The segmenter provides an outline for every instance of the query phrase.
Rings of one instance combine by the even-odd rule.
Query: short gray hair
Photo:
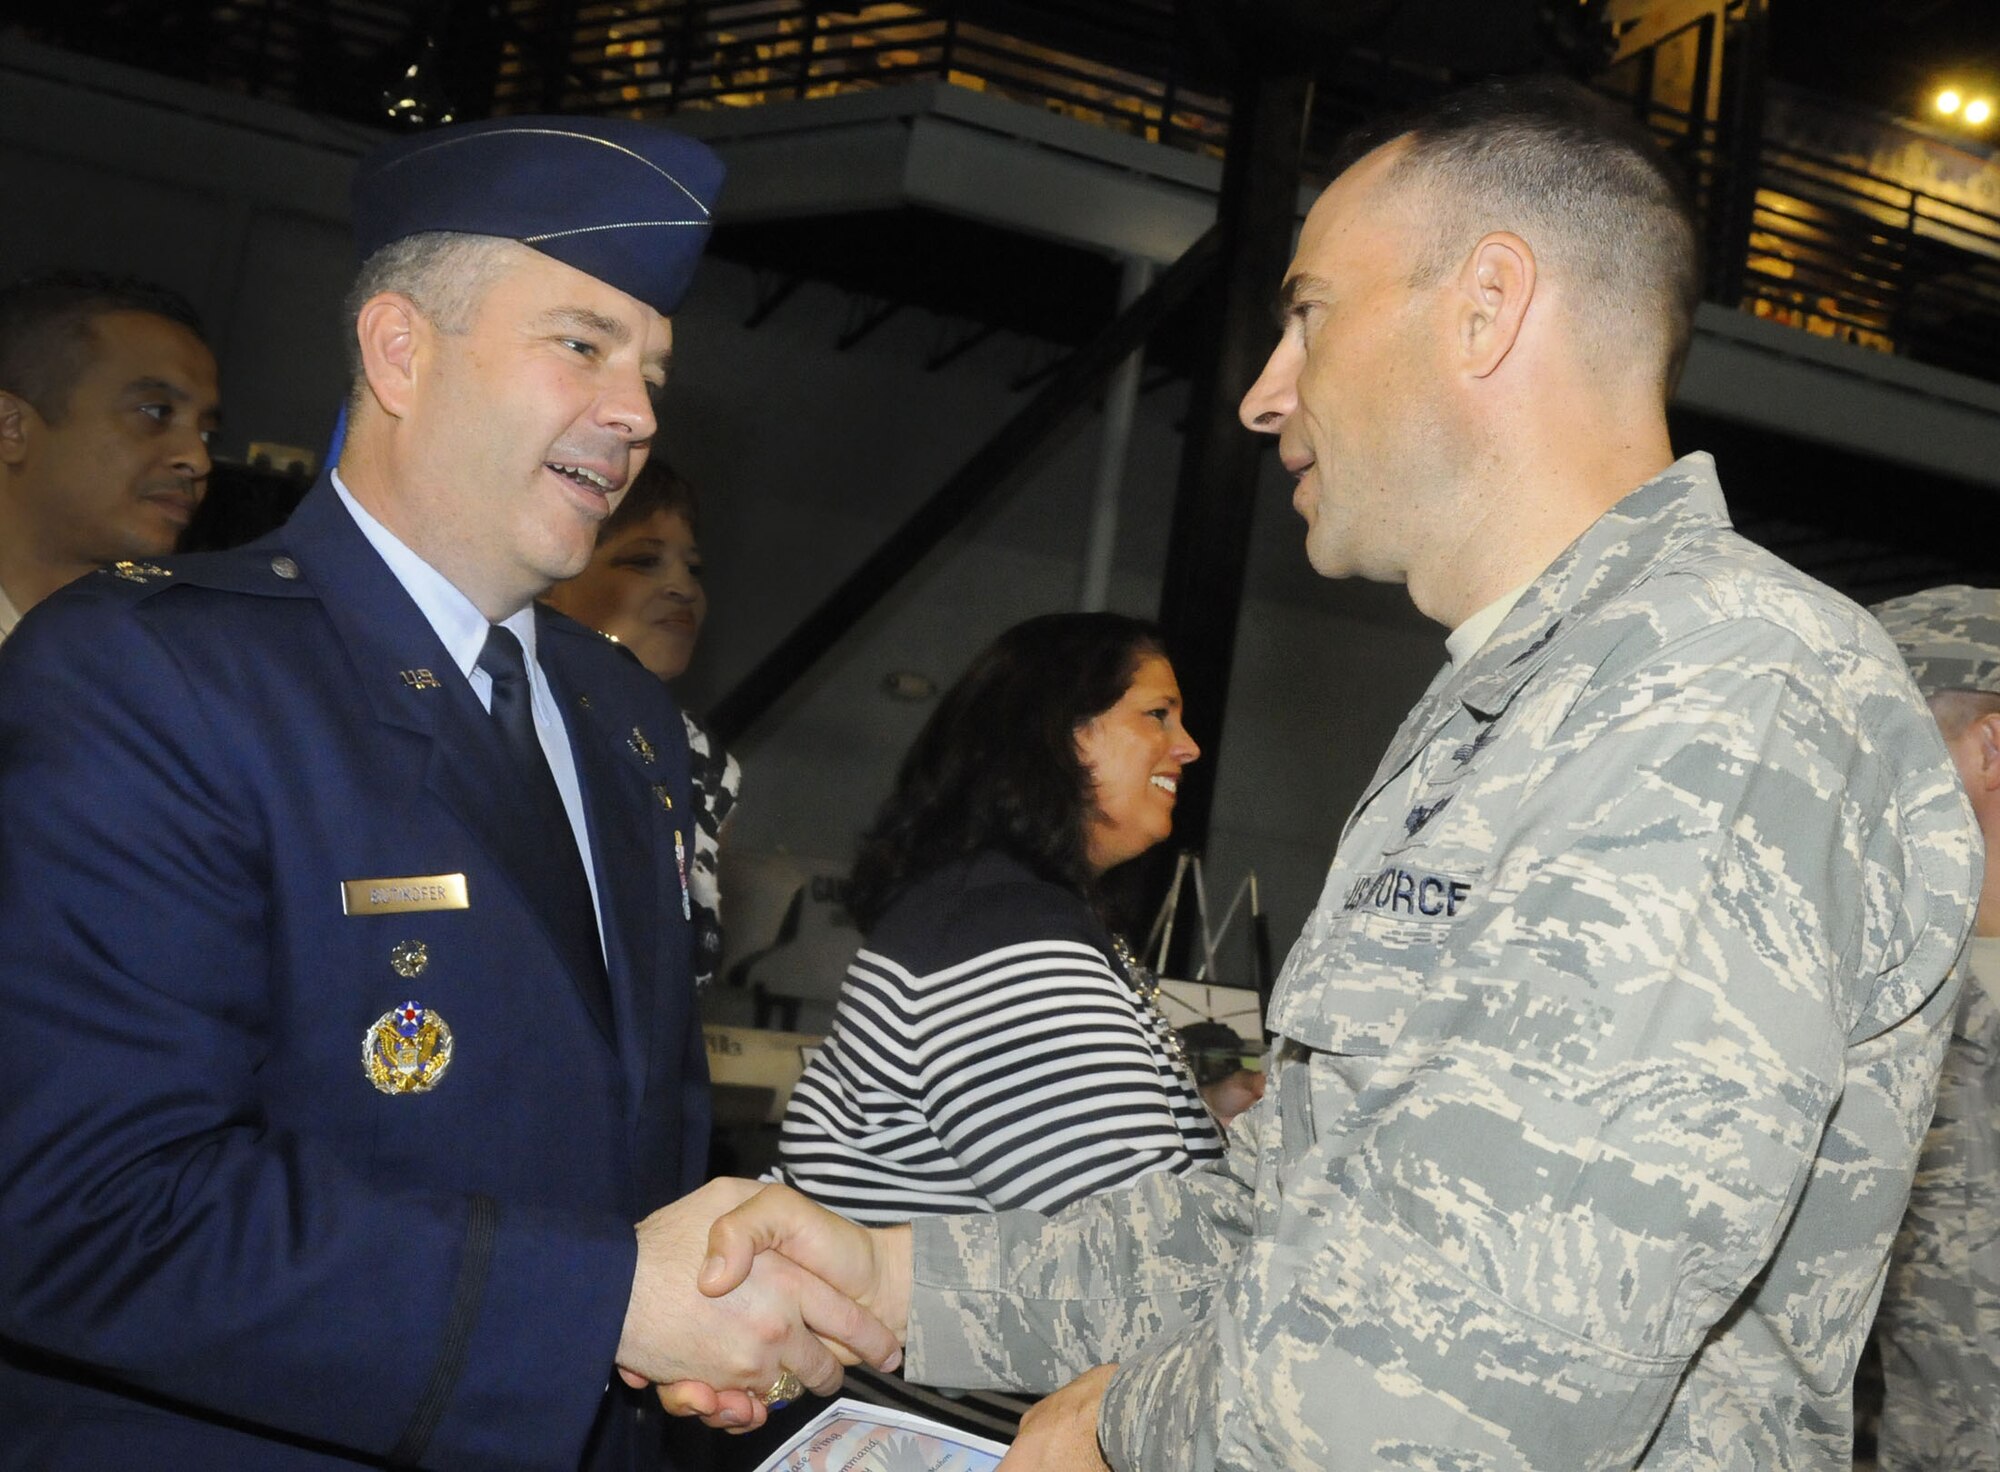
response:
[[[393,292],[407,297],[438,330],[450,334],[465,333],[486,291],[506,267],[513,252],[527,248],[502,237],[452,232],[426,232],[403,237],[380,248],[363,263],[343,302],[344,321],[348,324],[347,350],[351,394],[357,406],[365,389],[365,376],[355,324],[362,306],[380,293]]]
[[[1663,400],[1671,396],[1688,348],[1701,288],[1700,245],[1684,189],[1655,140],[1629,115],[1573,82],[1550,75],[1487,82],[1356,133],[1340,150],[1345,164],[1399,139],[1403,145],[1386,178],[1407,190],[1425,243],[1412,267],[1412,286],[1434,286],[1462,264],[1474,244],[1490,230],[1511,230],[1525,239],[1574,303],[1575,323],[1588,351],[1608,370],[1621,363],[1656,370]]]

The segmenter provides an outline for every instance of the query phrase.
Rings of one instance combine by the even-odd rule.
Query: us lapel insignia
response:
[[[654,748],[642,730],[635,725],[628,739],[628,744],[644,763],[651,764],[655,762],[656,756]]]
[[[138,562],[130,560],[121,560],[112,564],[111,570],[120,578],[136,583],[144,584],[156,577],[164,578],[173,576],[171,571],[152,562]]]
[[[450,1029],[439,1015],[411,1000],[379,1017],[364,1035],[361,1059],[364,1072],[377,1091],[394,1096],[430,1091],[441,1080],[452,1060],[454,1041]]]
[[[401,670],[399,673],[403,681],[413,690],[429,690],[441,688],[441,683],[431,670],[427,668]]]

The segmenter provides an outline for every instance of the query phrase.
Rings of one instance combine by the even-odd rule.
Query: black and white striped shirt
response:
[[[923,1214],[1030,1208],[1046,1212],[1155,1171],[1181,1172],[1220,1159],[1224,1145],[1186,1067],[1168,1050],[1166,1024],[1136,997],[1110,953],[1109,939],[1083,900],[1000,854],[987,852],[912,885],[883,917],[849,968],[829,1039],[794,1091],[781,1131],[780,1162],[784,1177],[805,1193],[864,1224],[889,1224]]]

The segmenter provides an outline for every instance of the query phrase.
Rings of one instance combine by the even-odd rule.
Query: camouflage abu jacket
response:
[[[1897,1239],[1878,1325],[1887,1387],[1877,1457],[1883,1472],[2000,1472],[2000,1003],[2000,937],[1974,940],[1960,969],[1966,978],[1939,1086],[1936,1111],[1922,1150],[1910,1205]]]
[[[909,1373],[937,1383],[1050,1389],[1099,1361],[1121,1361],[1098,1420],[1103,1451],[1120,1471],[1225,1468],[1846,1468],[1850,1386],[1908,1188],[1957,994],[1944,980],[1969,926],[1980,874],[1976,830],[1935,728],[1887,637],[1867,614],[1732,533],[1709,459],[1692,455],[1622,500],[1530,586],[1484,649],[1442,674],[1406,721],[1344,833],[1320,903],[1279,978],[1271,1084],[1219,1170],[1145,1181],[1044,1218],[1027,1213],[918,1222]]]

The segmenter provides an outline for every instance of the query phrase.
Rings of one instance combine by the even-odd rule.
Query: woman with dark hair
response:
[[[655,451],[634,478],[623,499],[601,526],[591,560],[582,573],[551,588],[544,598],[552,606],[627,647],[652,674],[669,683],[687,670],[707,614],[692,488]],[[715,744],[701,725],[683,711],[690,750],[690,772],[695,822],[688,886],[695,931],[696,986],[704,987],[713,979],[721,954],[720,904],[717,880],[720,833],[736,801],[742,775],[736,761]]]
[[[1003,633],[945,696],[904,760],[895,789],[860,846],[849,903],[868,938],[849,968],[829,1040],[796,1087],[781,1130],[780,1170],[799,1189],[861,1222],[886,1225],[926,1213],[1031,1208],[1046,1212],[1155,1171],[1184,1171],[1221,1157],[1223,1144],[1145,974],[1101,919],[1097,888],[1101,875],[1169,837],[1180,771],[1200,753],[1182,725],[1179,690],[1153,625],[1099,612],[1038,617]]]

